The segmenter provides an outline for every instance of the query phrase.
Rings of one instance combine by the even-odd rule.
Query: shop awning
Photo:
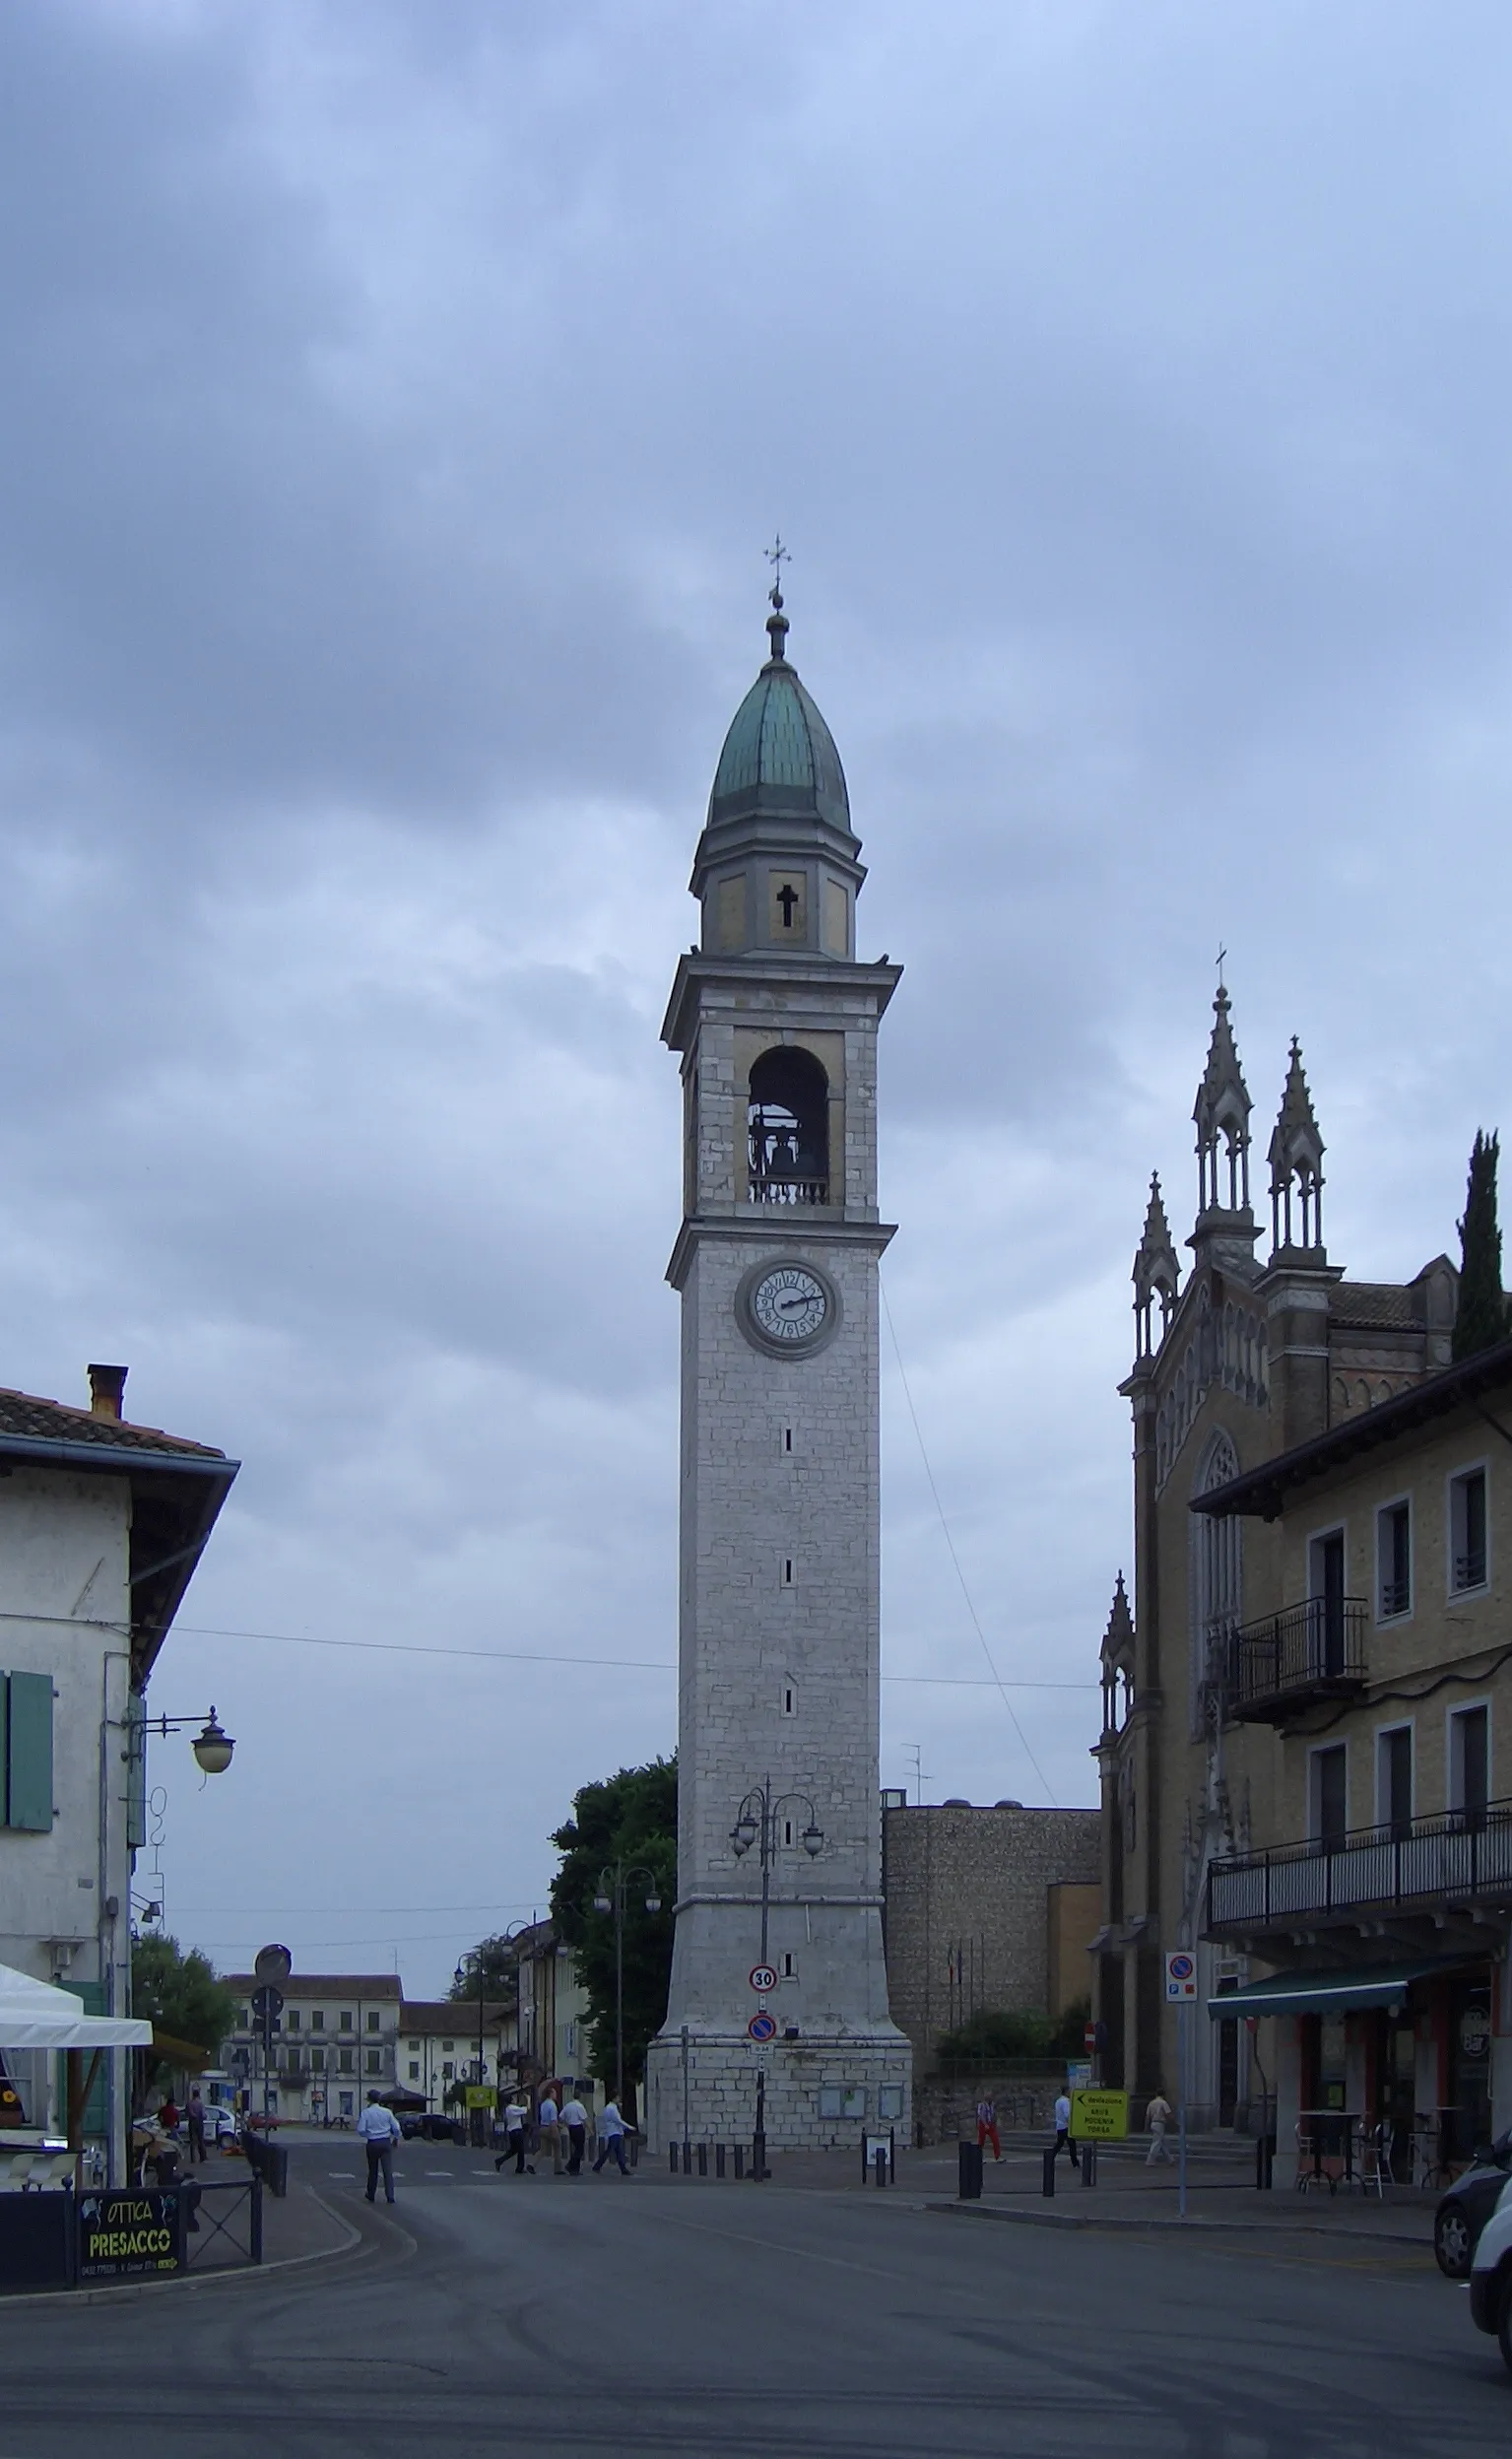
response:
[[[1403,2004],[1413,1982],[1459,1967],[1440,1961],[1349,1969],[1335,1967],[1279,1973],[1209,1999],[1208,2010],[1212,2019],[1245,2016],[1342,2013]]]
[[[86,2016],[79,1999],[70,1992],[39,1980],[15,1968],[0,1963],[0,2049],[99,2049],[134,2045],[151,2046],[154,2027],[144,2020]]]

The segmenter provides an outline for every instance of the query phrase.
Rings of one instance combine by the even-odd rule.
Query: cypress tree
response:
[[[1474,1355],[1504,1339],[1508,1332],[1507,1300],[1502,1288],[1501,1234],[1498,1227],[1496,1182],[1500,1141],[1495,1133],[1487,1137],[1478,1130],[1470,1163],[1466,1212],[1458,1226],[1462,1243],[1461,1281],[1451,1355],[1457,1361]]]

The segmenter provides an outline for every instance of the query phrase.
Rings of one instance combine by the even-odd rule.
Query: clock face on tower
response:
[[[832,1333],[838,1321],[838,1295],[828,1277],[807,1262],[787,1261],[759,1265],[747,1272],[737,1301],[743,1328],[761,1348],[781,1354],[798,1355],[811,1351]]]

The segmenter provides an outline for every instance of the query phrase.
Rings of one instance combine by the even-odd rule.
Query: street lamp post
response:
[[[616,2005],[616,2099],[623,2112],[624,2091],[624,2001],[623,1957],[626,1886],[636,1879],[646,1882],[645,1907],[648,1913],[659,1912],[662,1900],[655,1876],[648,1868],[639,1865],[627,1867],[620,1860],[601,1871],[593,1907],[600,1913],[613,1912],[615,1925]]]
[[[478,1951],[469,1951],[455,1968],[454,1981],[459,1988],[464,1985],[468,1977],[468,1965],[472,1966],[476,1972],[478,1984],[478,2052],[476,2081],[481,2088],[486,2081],[485,2036],[485,1961]]]
[[[759,1963],[765,1967],[769,1961],[770,1875],[776,1852],[776,1823],[779,1814],[792,1804],[808,1812],[808,1824],[799,1839],[811,1859],[817,1858],[824,1842],[812,1800],[805,1794],[795,1792],[773,1797],[769,1775],[759,1785],[749,1790],[740,1805],[730,1838],[736,1857],[742,1859],[754,1844],[758,1844],[761,1879],[760,1938]],[[765,2065],[763,2051],[757,2058],[756,2114],[753,2141],[753,2177],[759,2182],[770,2174],[765,2165]]]

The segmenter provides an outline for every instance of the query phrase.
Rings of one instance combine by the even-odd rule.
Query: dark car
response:
[[[1479,2150],[1472,2166],[1445,2191],[1436,2210],[1434,2228],[1434,2251],[1440,2270],[1451,2280],[1469,2279],[1477,2245],[1512,2172],[1512,2129],[1507,2130],[1487,2149]]]
[[[466,2141],[466,2130],[462,2121],[436,2112],[426,2111],[400,2116],[401,2132],[405,2140],[418,2139],[440,2142],[452,2142],[462,2146]]]

